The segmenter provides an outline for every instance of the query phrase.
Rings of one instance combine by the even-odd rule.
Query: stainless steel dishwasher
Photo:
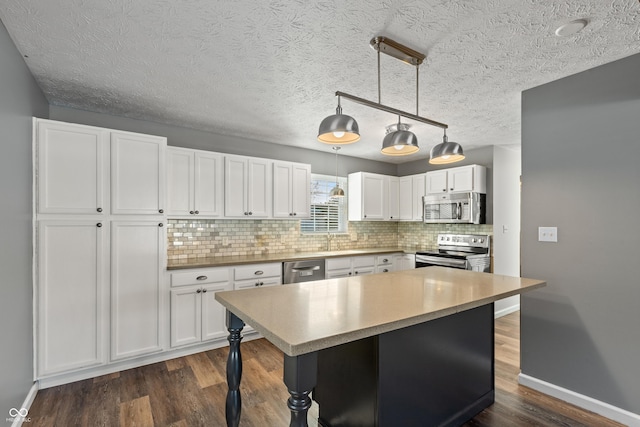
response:
[[[283,262],[283,283],[286,284],[306,282],[325,279],[325,259],[314,259],[312,260],[297,261],[287,262]]]

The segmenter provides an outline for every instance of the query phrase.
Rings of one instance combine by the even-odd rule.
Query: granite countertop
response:
[[[416,250],[411,250],[395,247],[388,247],[384,248],[374,248],[342,250],[315,252],[301,252],[279,253],[259,255],[228,256],[218,257],[195,258],[180,260],[169,260],[167,267],[168,270],[225,266],[271,262],[281,262],[314,259],[364,255],[373,255],[387,253],[401,252],[414,254]]]
[[[431,267],[412,270],[269,287],[217,292],[215,298],[220,303],[259,332],[287,355],[296,356],[421,323],[491,303],[500,299],[547,285],[544,281],[439,267]]]

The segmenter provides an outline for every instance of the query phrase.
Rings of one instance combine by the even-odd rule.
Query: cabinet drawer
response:
[[[282,263],[270,263],[268,264],[256,264],[239,267],[235,267],[234,277],[236,281],[242,280],[271,277],[276,276],[280,277],[282,273]]]
[[[171,273],[171,287],[194,285],[210,283],[225,282],[230,280],[229,268],[217,268],[215,269],[198,269],[177,273]]]
[[[282,285],[281,281],[279,277],[270,277],[272,278],[260,279],[253,279],[235,282],[234,287],[235,290],[259,287]]]
[[[339,258],[328,258],[326,261],[326,270],[328,271],[332,270],[345,269],[351,269],[351,257],[341,257]]]
[[[375,264],[375,256],[359,256],[357,257],[353,257],[352,260],[352,264],[354,268],[361,267],[373,267]]]
[[[382,265],[386,266],[394,264],[393,263],[393,258],[394,254],[385,254],[381,255],[376,256],[376,265],[378,266],[382,266]]]

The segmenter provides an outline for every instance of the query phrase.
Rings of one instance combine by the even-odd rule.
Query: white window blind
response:
[[[342,189],[345,190],[345,197],[337,198],[333,198],[329,196],[331,190],[336,184],[335,177],[315,174],[312,174],[311,185],[311,196],[310,219],[301,220],[301,232],[306,233],[342,233],[347,231],[347,199],[346,195],[347,179],[343,177],[338,177],[338,181]]]

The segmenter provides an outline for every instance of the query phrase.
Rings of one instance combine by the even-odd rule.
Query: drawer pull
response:
[[[264,273],[263,271],[259,270],[257,271],[256,272],[255,270],[254,275],[263,275]]]
[[[383,263],[387,263],[390,261],[387,259],[383,259],[382,261]]]
[[[206,275],[202,275],[200,276],[199,276],[195,279],[201,281],[203,280],[206,280],[208,277]]]

